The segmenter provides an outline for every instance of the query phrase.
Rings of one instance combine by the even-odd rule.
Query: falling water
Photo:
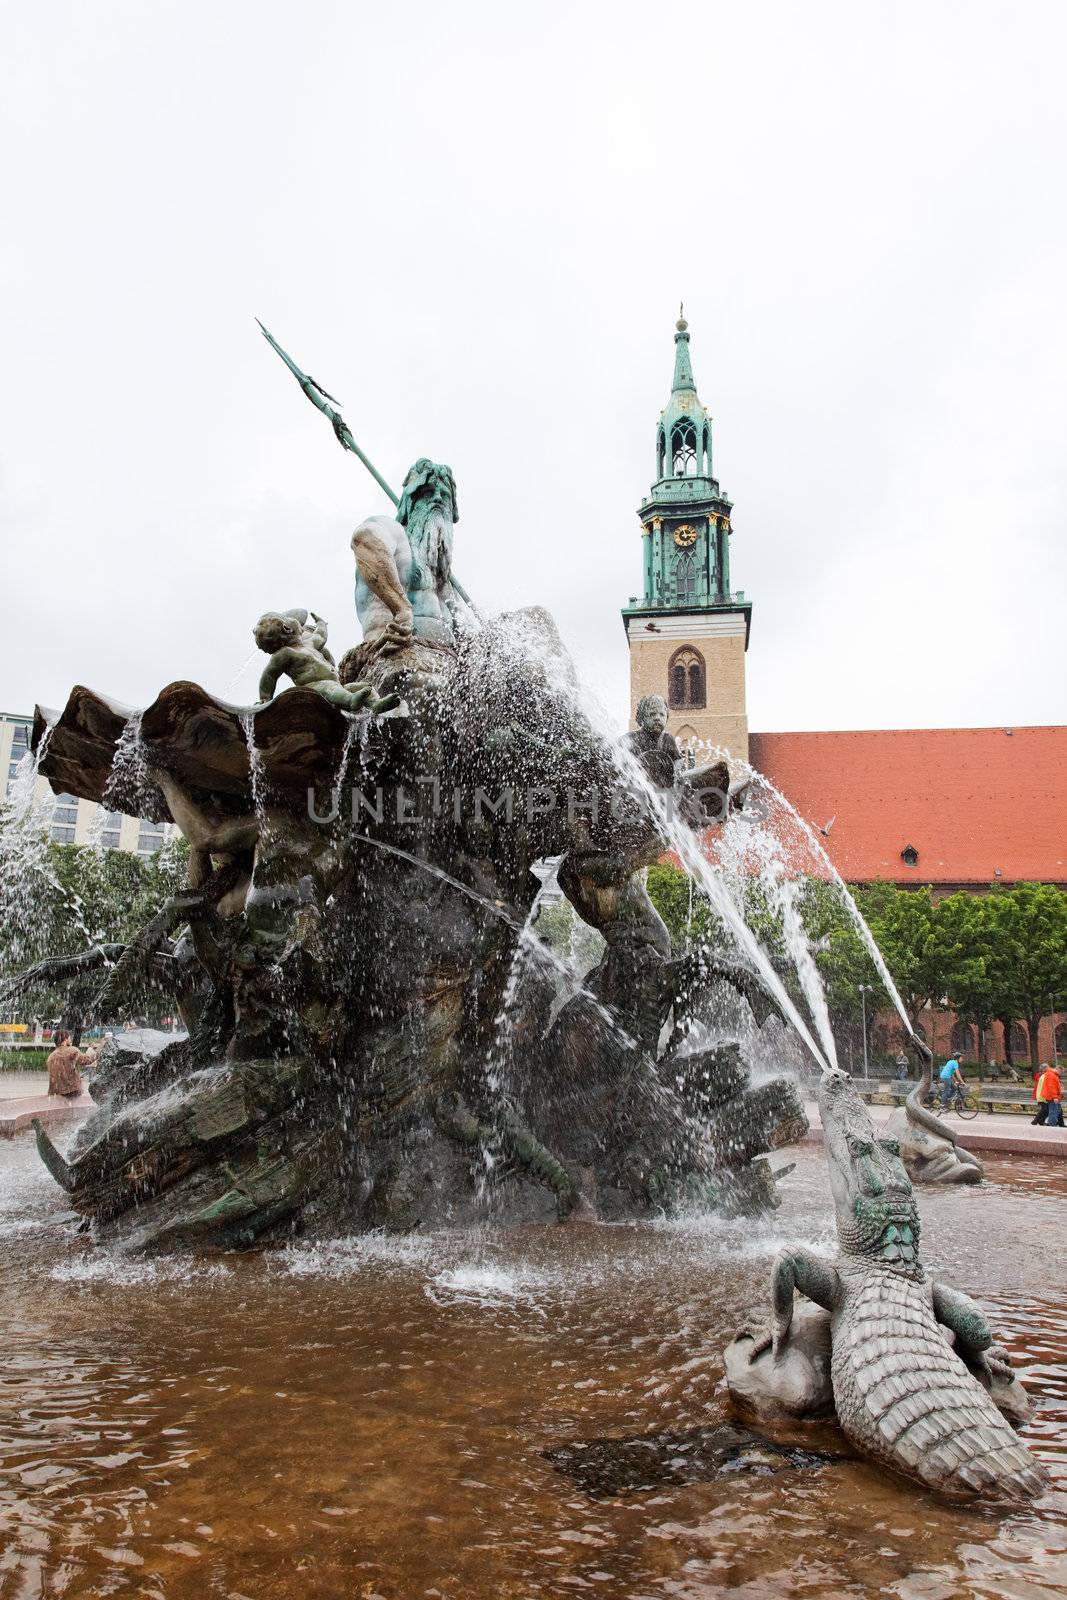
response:
[[[16,774],[9,787],[7,798],[9,810],[8,821],[18,824],[23,823],[33,810],[50,814],[52,803],[47,797],[37,800],[37,785],[40,765],[45,756],[53,734],[53,725],[49,724],[45,729],[36,752],[27,751],[19,760],[16,770]]]
[[[252,710],[241,712],[240,719],[249,755],[249,778],[254,810],[257,816],[262,820],[264,812],[264,793],[263,756],[255,741],[254,714]]]
[[[558,888],[556,876],[561,857],[533,864],[532,870],[541,881],[519,933],[495,1022],[494,1041],[488,1064],[488,1082],[493,1091],[503,1092],[502,1077],[512,1056],[512,1041],[516,1003],[523,980],[534,967],[544,965],[545,946],[535,933],[534,926],[541,912],[546,895]]]
[[[161,803],[161,797],[150,771],[142,730],[143,713],[138,711],[128,718],[116,743],[109,773],[100,802],[104,811],[119,811],[134,816],[150,815]]]
[[[673,849],[759,975],[766,988],[821,1067],[835,1056],[824,999],[813,1010],[813,1017],[824,1036],[824,1046],[821,1050],[767,955],[736,904],[722,875],[704,855],[700,835],[674,814],[666,796],[656,789],[627,745],[621,742],[612,722],[593,696],[577,684],[569,658],[541,633],[519,621],[509,640],[518,655],[535,656],[545,675],[549,689],[566,704],[567,714],[561,718],[562,725],[573,725],[575,717],[581,717],[612,760],[626,788],[640,797],[654,819],[665,846]],[[822,997],[821,981],[812,960],[804,974],[814,993]]]
[[[801,832],[820,866],[836,889],[878,972],[879,976],[903,1023],[908,1037],[913,1033],[912,1025],[895,984],[872,932],[848,888],[813,829],[800,815],[794,806],[767,777],[753,768],[749,768],[754,782],[778,803]]]
[[[98,937],[88,927],[84,905],[76,891],[62,884],[53,869],[49,855],[49,830],[55,802],[51,793],[38,794],[38,778],[54,730],[48,725],[35,753],[28,751],[20,760],[8,794],[8,809],[0,831],[0,917],[5,935],[6,953],[14,970],[22,966],[33,956],[35,945],[46,946],[49,941],[42,938],[47,889],[56,896],[88,946]]]
[[[490,899],[436,865],[400,847],[361,833],[348,835],[352,841],[366,844],[404,860],[438,879],[485,908],[490,914],[506,923],[522,938],[527,923],[519,921],[501,902]],[[635,1042],[611,1011],[583,984],[579,983],[575,990],[590,1002],[597,1014],[614,1033],[625,1047],[635,1047]],[[531,931],[525,936],[530,955],[572,982],[574,977],[567,964]]]
[[[349,718],[345,737],[331,794],[331,813],[339,813],[343,789],[349,768],[354,747],[359,744],[361,753],[361,768],[368,718]],[[246,726],[246,740],[249,734]]]
[[[775,829],[767,826],[763,817],[755,819],[750,811],[733,811],[717,834],[717,860],[735,902],[742,906],[754,883],[764,892],[769,909],[779,917],[784,943],[795,968],[800,985],[829,1064],[837,1066],[836,1045],[832,1031],[825,991],[807,932],[804,927],[798,903],[803,893],[804,879],[787,859],[784,843]]]
[[[735,903],[722,876],[705,856],[699,834],[673,813],[664,796],[654,787],[643,768],[626,746],[616,743],[611,748],[620,773],[645,800],[657,823],[660,835],[675,852],[685,868],[695,880],[742,950],[755,966],[767,989],[823,1069],[827,1066],[826,1054],[820,1049],[768,957]],[[831,1038],[827,1020],[826,1033]]]

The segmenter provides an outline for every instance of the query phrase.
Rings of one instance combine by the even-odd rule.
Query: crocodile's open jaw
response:
[[[919,1221],[909,1180],[895,1140],[878,1138],[868,1112],[848,1074],[834,1069],[822,1073],[817,1093],[832,1190],[836,1207],[839,1243],[843,1253],[877,1258],[889,1264],[919,1271]]]

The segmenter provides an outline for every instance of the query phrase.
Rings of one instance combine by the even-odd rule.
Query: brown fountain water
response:
[[[982,1189],[920,1195],[928,1267],[975,1294],[1024,1373],[1037,1409],[1027,1437],[1054,1474],[1055,1492],[1024,1512],[947,1507],[842,1452],[838,1434],[805,1435],[801,1452],[769,1452],[723,1431],[720,1349],[752,1306],[763,1302],[770,1259],[784,1240],[830,1249],[834,1238],[821,1153],[802,1147],[774,1219],[495,1230],[390,1238],[375,1234],[258,1254],[148,1260],[96,1251],[64,1221],[61,1196],[23,1137],[0,1147],[0,1300],[5,1350],[0,1396],[0,1596],[152,1596],[271,1600],[312,1597],[558,1596],[586,1592],[612,1597],[780,1596],[1043,1597],[1067,1593],[1067,1378],[1060,1363],[1067,1326],[1060,1231],[1067,1176],[1053,1161],[994,1159]]]

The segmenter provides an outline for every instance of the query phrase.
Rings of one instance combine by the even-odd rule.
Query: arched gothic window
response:
[[[671,436],[672,471],[674,476],[688,476],[695,475],[697,471],[697,443],[695,430],[692,422],[684,421],[679,423],[673,428]]]
[[[671,658],[668,669],[668,702],[672,709],[703,709],[706,704],[706,683],[704,658],[691,646],[686,645],[679,648]]]
[[[951,1039],[951,1048],[954,1055],[961,1058],[972,1059],[976,1058],[976,1053],[974,1038],[974,1031],[971,1026],[957,1021],[952,1028]]]
[[[674,569],[675,589],[675,604],[682,605],[697,601],[697,568],[693,552],[682,552],[677,556]]]

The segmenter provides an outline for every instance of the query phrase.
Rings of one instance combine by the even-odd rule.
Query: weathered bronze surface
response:
[[[104,1021],[121,1014],[129,986],[149,979],[173,991],[190,1036],[157,1059],[107,1066],[96,1082],[99,1105],[60,1171],[74,1205],[93,1219],[99,1235],[146,1245],[248,1242],[299,1227],[414,1226],[430,1221],[474,1219],[490,1206],[515,1219],[564,1217],[578,1210],[616,1217],[666,1211],[697,1198],[729,1210],[763,1209],[777,1200],[765,1153],[804,1126],[795,1087],[784,1079],[752,1089],[736,1052],[684,1060],[686,1011],[726,967],[679,960],[643,886],[643,872],[665,845],[642,797],[621,789],[618,759],[578,711],[572,669],[549,617],[532,610],[445,643],[421,639],[367,652],[367,692],[388,705],[403,696],[405,715],[350,717],[317,618],[272,613],[257,632],[274,652],[261,686],[266,697],[283,670],[303,683],[249,709],[224,704],[193,683],[172,683],[139,715],[78,687],[56,719],[37,713],[36,744],[52,724],[40,770],[58,787],[140,813],[176,822],[190,843],[189,883],[121,953],[106,956],[93,1013]],[[522,930],[540,885],[532,864],[560,856],[559,882],[581,916],[605,936],[603,959],[560,1009],[553,957]],[[661,1055],[660,1032],[673,1011],[672,1045]]]
[[[847,1074],[832,1068],[822,1074],[818,1096],[837,1222],[838,1252],[833,1262],[802,1247],[782,1251],[773,1267],[771,1324],[764,1330],[745,1330],[725,1352],[727,1385],[742,1411],[766,1418],[822,1416],[832,1409],[849,1442],[881,1464],[951,1498],[993,1497],[1021,1501],[1042,1494],[1050,1482],[1044,1468],[1011,1429],[1028,1415],[1026,1397],[1003,1348],[997,1345],[977,1305],[958,1290],[928,1279],[919,1256],[919,1216],[897,1141],[876,1135],[868,1112]],[[799,1293],[812,1303],[794,1328],[794,1295]]]

